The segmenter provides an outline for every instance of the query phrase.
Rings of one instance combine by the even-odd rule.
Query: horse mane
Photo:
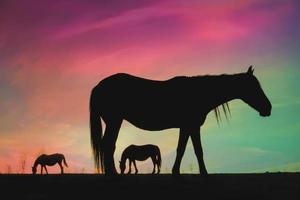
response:
[[[231,117],[231,112],[229,107],[229,103],[227,102],[221,105],[224,113],[227,120],[228,122],[228,112]],[[221,117],[219,107],[221,106],[219,106],[213,109],[214,111],[215,116],[218,124],[220,123],[218,122],[220,122],[222,118]]]
[[[222,108],[223,111],[227,121],[228,121],[228,113],[230,117],[231,116],[231,112],[230,110],[229,103],[227,102],[225,103],[220,105],[213,109],[214,113],[216,119],[218,124],[222,121],[222,120],[219,107],[223,107]],[[234,76],[236,77],[243,74],[241,73],[239,74],[229,74],[211,75],[205,75],[187,76],[183,76],[173,77],[176,78],[184,78],[188,79],[199,78],[205,78],[203,79],[210,78],[215,78],[220,77],[225,78],[229,76]]]

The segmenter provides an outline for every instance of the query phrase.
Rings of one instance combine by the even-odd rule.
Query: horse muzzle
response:
[[[270,111],[264,112],[260,112],[260,116],[265,117],[267,117],[271,115],[271,109]]]

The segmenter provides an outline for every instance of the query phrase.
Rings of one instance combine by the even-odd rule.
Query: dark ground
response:
[[[178,178],[168,174],[156,175],[131,175],[115,176],[111,177],[107,176],[91,174],[76,174],[54,175],[0,175],[0,190],[1,192],[0,199],[96,199],[143,199],[182,199],[186,200],[191,199],[220,199],[218,200],[230,199],[300,199],[300,173],[266,173],[264,174],[215,174],[209,175],[208,179],[205,179],[199,175],[182,175]]]

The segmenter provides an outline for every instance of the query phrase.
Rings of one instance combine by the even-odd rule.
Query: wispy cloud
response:
[[[271,131],[269,126],[276,126],[275,134],[286,128],[294,135],[298,128],[294,123],[295,112],[291,112],[284,120],[278,117],[298,105],[299,95],[296,91],[299,60],[294,54],[300,50],[296,43],[298,39],[299,3],[295,1],[217,1],[145,1],[141,0],[112,2],[113,1],[95,1],[88,3],[81,1],[63,1],[55,2],[48,0],[43,1],[31,0],[26,2],[2,1],[0,8],[0,99],[0,161],[18,159],[18,153],[15,147],[32,155],[42,147],[49,151],[61,151],[70,153],[70,162],[78,168],[85,164],[92,167],[90,156],[88,121],[88,103],[91,88],[104,77],[119,72],[125,72],[148,78],[163,80],[178,75],[236,73],[246,70],[240,68],[255,63],[258,67],[258,75],[263,78],[264,85],[269,91],[273,101],[275,117],[260,123],[258,128],[258,120],[246,105],[232,101],[232,120],[228,124],[218,127],[214,120],[209,116],[202,132],[213,135],[212,131],[242,133]],[[153,134],[142,131],[125,123],[121,131],[116,156],[130,143],[157,143],[166,156],[176,149],[178,135],[178,130],[169,130]],[[265,150],[249,147],[240,151],[246,154],[260,155],[269,154]],[[230,123],[238,128],[230,129]],[[294,75],[293,82],[288,81]],[[288,63],[284,59],[294,61]],[[277,127],[282,124],[282,129]],[[288,70],[295,67],[293,71]]]

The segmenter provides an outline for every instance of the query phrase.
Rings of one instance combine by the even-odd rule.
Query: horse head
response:
[[[37,167],[32,167],[32,173],[35,174],[36,174],[37,169],[35,168]]]
[[[254,70],[251,65],[245,74],[244,73],[245,79],[244,83],[241,87],[242,91],[242,94],[241,99],[251,107],[257,111],[259,112],[260,116],[266,117],[271,115],[271,112],[272,106],[269,100],[262,89],[258,80],[253,74]]]

